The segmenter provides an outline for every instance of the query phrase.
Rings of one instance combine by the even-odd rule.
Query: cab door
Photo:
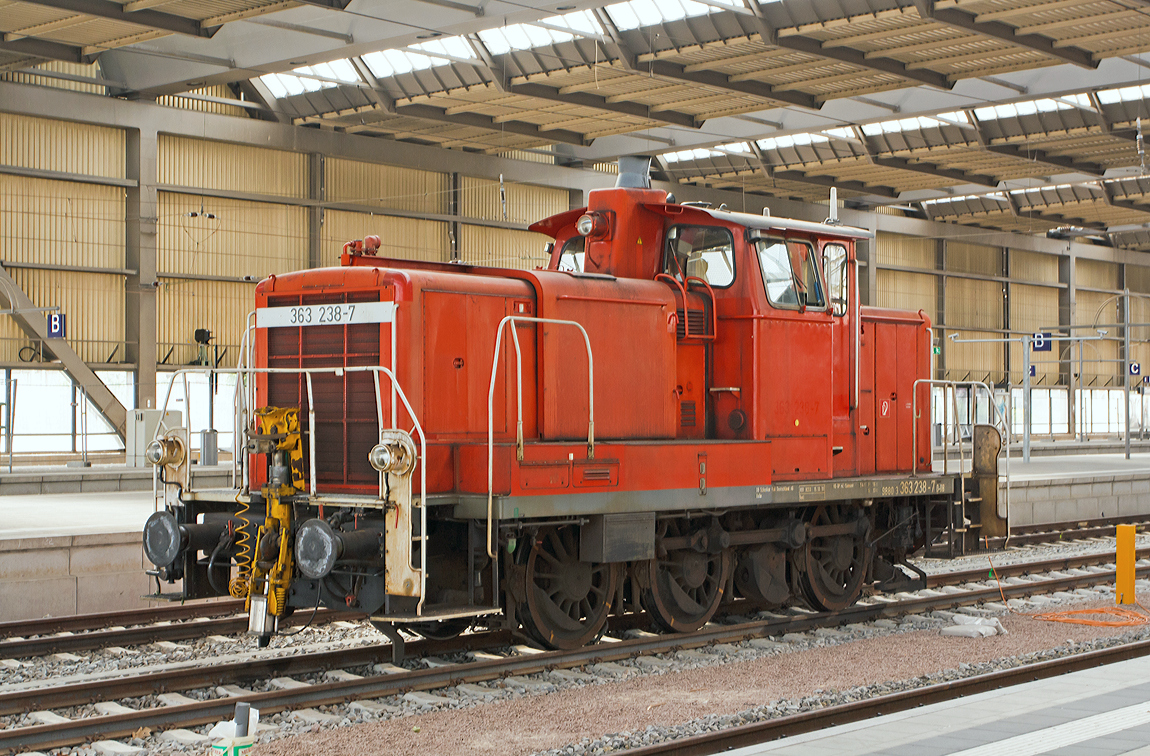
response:
[[[826,285],[829,311],[831,315],[831,406],[833,471],[836,476],[849,476],[858,474],[856,447],[855,425],[852,421],[852,410],[855,400],[855,370],[856,350],[855,335],[857,308],[854,299],[853,245],[848,242],[832,241],[821,244],[821,259]]]
[[[831,477],[833,436],[832,415],[833,323],[817,248],[806,238],[757,237],[752,240],[762,279],[760,295],[762,318],[756,319],[755,338],[757,342],[761,397],[760,406],[756,407],[766,438],[772,442],[773,477],[778,480],[796,480]]]

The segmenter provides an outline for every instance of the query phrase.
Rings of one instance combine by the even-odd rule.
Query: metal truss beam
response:
[[[1051,56],[1084,68],[1095,69],[1100,64],[1089,51],[1071,46],[1056,46],[1056,42],[1051,38],[1035,34],[1026,34],[1020,29],[998,21],[979,21],[975,16],[953,7],[936,8],[934,0],[913,0],[922,18],[971,31]]]
[[[90,401],[109,422],[122,440],[126,436],[127,410],[104,383],[87,365],[64,339],[49,339],[47,321],[41,312],[36,311],[36,306],[10,275],[0,266],[0,297],[8,302],[14,322],[29,338],[44,345],[44,349],[58,359],[66,373],[75,383],[83,388]]]
[[[96,55],[86,55],[81,47],[41,39],[33,37],[25,37],[9,41],[0,38],[0,51],[9,52],[47,60],[53,60],[77,63],[90,63]]]
[[[350,4],[351,0],[296,0],[303,4],[340,11],[344,10]]]
[[[929,163],[912,161],[905,158],[893,156],[881,156],[872,154],[870,158],[873,163],[884,167],[900,169],[924,174],[939,178],[994,188],[998,187],[998,181],[995,177],[971,173],[955,169],[948,169]]]
[[[674,111],[654,110],[646,105],[631,101],[610,102],[604,97],[586,92],[562,93],[556,88],[532,82],[513,84],[506,88],[509,93],[599,110],[633,116],[689,128],[699,128],[702,124],[691,114]]]
[[[1103,194],[1106,204],[1112,207],[1119,208],[1144,213],[1150,213],[1150,205],[1144,205],[1136,203],[1126,199],[1120,199],[1116,197],[1105,181],[1096,182]]]
[[[814,96],[793,90],[776,91],[771,85],[754,81],[731,81],[729,76],[720,72],[708,70],[687,71],[685,66],[668,61],[658,60],[639,62],[637,55],[605,11],[598,9],[594,12],[601,26],[607,33],[608,41],[603,43],[608,55],[618,59],[627,70],[676,82],[699,85],[750,96],[785,105],[795,105],[817,111],[821,106]]]
[[[970,128],[974,133],[981,149],[992,153],[1029,161],[1041,163],[1101,178],[1105,173],[1105,168],[1095,163],[1079,161],[1067,157],[1052,155],[1043,150],[1036,148],[1026,148],[1013,144],[991,144],[982,130],[980,123],[973,110],[965,111]],[[1107,132],[1109,128],[1103,127]]]
[[[149,9],[127,11],[124,5],[108,0],[22,0],[22,2],[50,7],[65,11],[130,23],[158,30],[197,37],[212,37],[220,26],[205,27],[200,21]]]
[[[1070,224],[1098,230],[1105,231],[1105,225],[1094,221],[1087,221],[1083,218],[1063,215],[1051,215],[1044,211],[1039,211],[1021,208],[1011,192],[1003,192],[1012,216],[1021,219],[1032,219],[1059,225],[1065,225]],[[962,215],[957,217],[961,219]]]
[[[808,175],[800,171],[777,170],[769,164],[758,145],[754,141],[748,142],[761,169],[767,177],[816,185],[841,188],[847,190],[891,198],[897,198],[899,192],[892,187],[866,185],[862,182],[854,181],[840,181],[830,176]]]
[[[420,119],[485,129],[496,132],[504,131],[537,138],[548,141],[583,146],[589,144],[582,134],[573,131],[561,129],[548,129],[531,123],[513,120],[496,122],[494,118],[476,113],[459,113],[449,114],[439,108],[422,104],[395,105],[395,114],[413,117]]]

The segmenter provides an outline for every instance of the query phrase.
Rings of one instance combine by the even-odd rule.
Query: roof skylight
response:
[[[600,36],[604,31],[590,10],[584,10],[543,19],[537,24],[516,24],[480,31],[478,35],[491,54],[498,55],[517,50],[526,50],[542,46],[571,41],[576,37],[585,35]],[[573,30],[570,32],[561,31],[565,28]]]
[[[624,31],[666,22],[695,17],[722,11],[724,6],[729,6],[731,10],[742,11],[746,7],[738,0],[709,0],[706,4],[692,0],[630,0],[626,2],[606,6],[606,10],[617,27]]]
[[[955,111],[939,114],[934,117],[927,117],[923,116],[892,120],[861,125],[863,133],[868,136],[873,136],[885,133],[898,133],[945,126],[963,125],[970,123],[965,113],[961,111]]]
[[[262,75],[260,78],[276,98],[299,94],[337,86],[342,82],[354,83],[360,80],[350,61],[342,59],[335,61],[297,68],[291,72]],[[302,74],[297,76],[292,74]]]
[[[469,60],[476,58],[475,53],[463,37],[451,37],[418,44],[405,49],[392,49],[365,54],[362,59],[376,77],[383,78],[418,70],[426,70],[431,68],[450,64],[453,58]],[[424,51],[429,54],[422,54],[418,51]]]
[[[1090,108],[1091,104],[1088,95],[1083,93],[1069,95],[1059,98],[1047,98],[974,109],[977,120],[986,121],[1080,108]]]
[[[946,197],[923,200],[921,204],[926,205],[960,202],[979,199],[987,199],[1005,203],[1010,201],[1004,192],[994,192],[992,193]]]
[[[758,146],[764,150],[774,150],[797,146],[803,146],[820,143],[825,143],[829,141],[828,137],[821,134],[801,133],[797,134],[762,139],[757,141]]]
[[[1145,85],[1126,87],[1115,89],[1101,90],[1096,93],[1101,104],[1110,104],[1118,102],[1123,102],[1136,101],[1146,99],[1150,99],[1150,84]]]

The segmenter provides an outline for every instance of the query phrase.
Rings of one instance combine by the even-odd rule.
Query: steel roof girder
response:
[[[0,37],[0,51],[9,52],[47,60],[54,60],[77,63],[90,63],[95,59],[96,55],[86,55],[81,47],[52,41],[34,37],[28,37],[7,41]]]
[[[702,123],[689,113],[655,110],[646,105],[632,101],[609,102],[605,97],[587,92],[575,92],[561,93],[557,88],[533,82],[527,82],[508,86],[509,93],[604,111],[619,113],[694,129],[701,127]]]
[[[127,11],[123,5],[109,0],[19,0],[26,3],[44,6],[75,13],[99,17],[189,36],[211,38],[220,27],[206,27],[197,20],[149,9]]]

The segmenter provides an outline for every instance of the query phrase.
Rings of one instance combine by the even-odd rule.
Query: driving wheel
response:
[[[525,565],[526,595],[520,614],[524,629],[543,645],[557,649],[574,649],[587,644],[597,637],[605,625],[614,599],[620,572],[619,564],[583,562],[579,560],[578,530],[573,526],[558,526],[541,529],[528,552]]]
[[[657,625],[669,631],[691,632],[700,628],[713,617],[721,602],[731,563],[730,548],[724,548],[709,552],[689,546],[666,551],[664,556],[658,556],[638,568],[645,573],[641,576],[644,586],[642,601],[644,607]],[[663,539],[678,538],[689,533],[691,526],[685,521],[662,521],[659,526]]]
[[[874,548],[868,543],[869,523],[857,508],[838,505],[818,506],[810,523],[812,529],[827,527],[830,532],[811,536],[800,551],[801,568],[800,587],[811,608],[824,611],[837,611],[851,605],[860,595]]]

